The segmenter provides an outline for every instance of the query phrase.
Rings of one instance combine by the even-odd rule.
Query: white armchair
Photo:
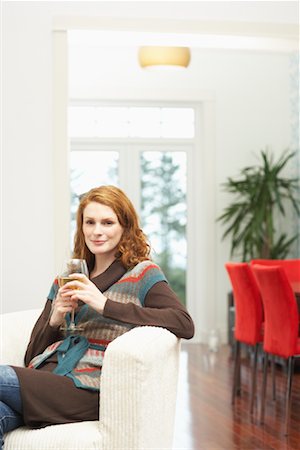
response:
[[[138,450],[155,449],[159,450],[172,448],[180,345],[180,340],[167,330],[156,327],[137,327],[114,340],[107,349],[102,373],[101,384],[100,420],[61,425],[54,425],[42,429],[34,430],[24,427],[19,428],[6,434],[4,450]],[[1,315],[1,364],[23,365],[23,357],[31,330],[41,310],[29,310]]]

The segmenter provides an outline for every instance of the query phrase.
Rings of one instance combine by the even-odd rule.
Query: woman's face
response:
[[[123,233],[123,228],[120,224],[117,216],[111,208],[97,202],[90,202],[83,211],[83,226],[82,228],[86,244],[88,248],[95,256],[99,255],[114,259],[121,238]]]

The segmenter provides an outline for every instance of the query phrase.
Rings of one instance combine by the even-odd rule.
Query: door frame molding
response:
[[[211,329],[216,328],[217,318],[217,304],[215,284],[216,252],[216,228],[215,224],[216,200],[216,184],[215,161],[216,157],[215,128],[215,102],[214,93],[205,91],[196,96],[188,95],[185,101],[201,104],[201,108],[197,111],[197,121],[203,125],[196,139],[200,147],[195,152],[192,175],[188,175],[188,192],[196,192],[192,197],[192,203],[187,210],[194,212],[192,221],[188,216],[188,236],[192,236],[188,245],[190,256],[187,267],[187,291],[188,307],[197,328],[193,342],[206,342]],[[67,112],[69,103],[68,94],[68,30],[76,28],[73,22],[64,19],[63,23],[54,21],[53,34],[53,170],[54,202],[54,268],[56,272],[60,269],[63,260],[67,257],[69,252],[70,222],[69,218],[70,204],[70,182],[69,177]],[[101,29],[91,17],[91,21],[86,19],[83,26],[77,28],[94,29]],[[110,20],[110,29],[116,29],[118,21]],[[174,102],[182,103],[182,98],[174,98]],[[163,97],[152,101],[164,101]]]

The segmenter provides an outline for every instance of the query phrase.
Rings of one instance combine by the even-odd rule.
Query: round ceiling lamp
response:
[[[159,66],[174,66],[184,68],[188,67],[191,58],[190,49],[187,47],[173,47],[151,46],[144,46],[139,49],[138,57],[140,66],[143,68],[147,68]]]

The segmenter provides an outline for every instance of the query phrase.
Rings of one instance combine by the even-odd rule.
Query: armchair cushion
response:
[[[99,422],[88,421],[84,422],[59,425],[54,425],[39,429],[34,430],[24,427],[19,428],[6,434],[5,439],[4,450],[79,450],[83,449],[88,450],[96,450],[103,449],[101,436],[99,428]]]
[[[24,366],[24,357],[32,329],[35,323],[42,311],[41,309],[33,309],[24,311],[1,314],[0,319],[1,331],[0,364],[7,364],[19,366]]]

